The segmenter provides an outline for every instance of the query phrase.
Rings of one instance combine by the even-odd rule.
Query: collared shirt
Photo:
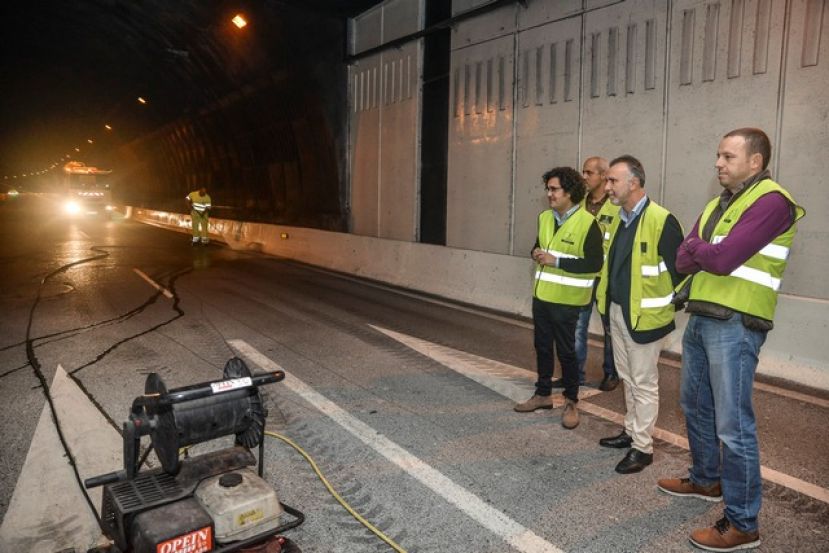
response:
[[[640,200],[634,207],[630,213],[627,212],[623,206],[620,210],[619,215],[622,223],[624,224],[625,228],[629,227],[632,222],[636,219],[641,212],[648,199],[647,194],[640,199]]]
[[[595,217],[609,198],[608,194],[604,194],[600,200],[596,202],[592,202],[589,193],[585,200],[585,207],[587,211],[591,213]]]
[[[560,215],[556,210],[552,210],[554,217],[556,221],[557,227],[559,227],[564,224],[564,223],[579,207],[578,203],[562,215]]]

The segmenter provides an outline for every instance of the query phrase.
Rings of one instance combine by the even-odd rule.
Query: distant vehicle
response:
[[[72,161],[64,165],[65,183],[65,190],[64,211],[71,216],[85,216],[90,215],[109,216],[114,209],[111,192],[109,184],[101,181],[100,177],[111,174],[112,171],[89,166],[77,161]]]

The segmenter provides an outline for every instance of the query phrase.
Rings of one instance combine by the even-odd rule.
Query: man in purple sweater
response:
[[[778,294],[797,222],[805,213],[786,190],[771,179],[767,167],[772,152],[768,136],[760,129],[742,128],[727,133],[718,146],[716,168],[724,192],[710,201],[677,252],[676,267],[679,272],[692,275],[686,310],[691,315],[683,337],[681,404],[686,420],[692,463],[688,478],[660,479],[657,486],[666,493],[712,501],[724,500],[724,515],[713,527],[694,530],[689,539],[695,546],[712,551],[731,551],[756,548],[760,543],[758,521],[761,498],[759,450],[752,400],[752,386],[760,349],[772,324]]]

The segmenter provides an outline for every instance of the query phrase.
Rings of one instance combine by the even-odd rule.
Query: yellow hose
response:
[[[266,435],[280,440],[286,443],[292,447],[305,458],[329,492],[350,514],[368,529],[391,547],[395,551],[399,553],[406,553],[406,551],[395,542],[358,513],[342,498],[325,477],[315,462],[307,452],[289,438],[283,435],[269,431],[265,431]]]

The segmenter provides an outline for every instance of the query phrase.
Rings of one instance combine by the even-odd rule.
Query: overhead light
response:
[[[233,17],[232,21],[237,27],[241,29],[247,25],[247,21],[245,19],[241,14],[238,14]]]
[[[109,124],[105,124],[104,126],[106,130],[111,131],[112,129],[112,128]]]
[[[139,96],[137,99],[138,102],[142,104],[146,104],[147,102],[144,98]]]
[[[77,152],[80,152],[80,148],[77,147],[73,149]]]
[[[95,142],[91,139],[87,139],[87,141],[89,144],[93,144]]]

